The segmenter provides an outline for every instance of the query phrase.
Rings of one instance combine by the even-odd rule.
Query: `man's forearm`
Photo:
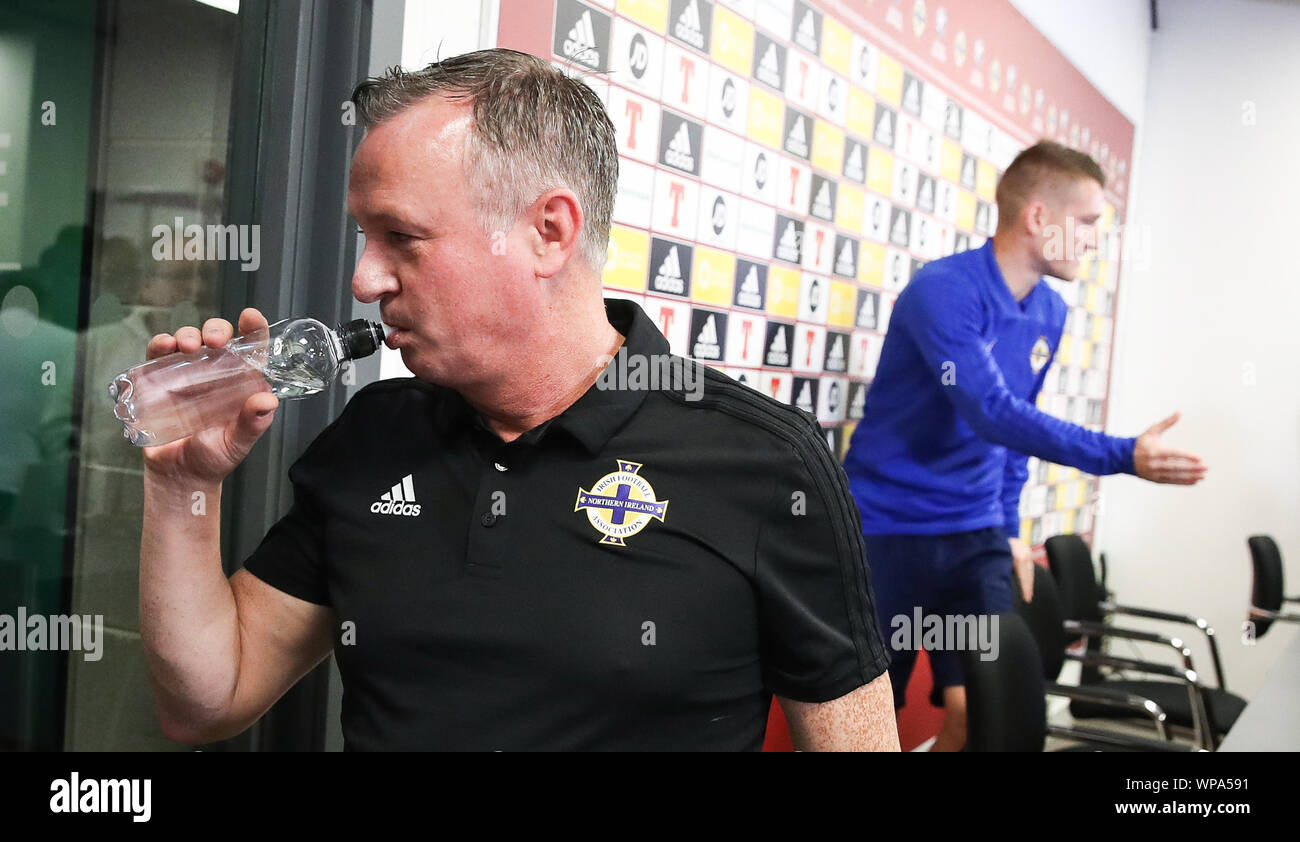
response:
[[[202,485],[178,483],[146,472],[140,567],[140,628],[151,675],[160,721],[167,736],[187,741],[192,729],[215,723],[228,708],[238,681],[240,650],[238,617],[234,595],[222,568],[220,554],[220,484]]]

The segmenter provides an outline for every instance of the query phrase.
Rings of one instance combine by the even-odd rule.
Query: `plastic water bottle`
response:
[[[223,426],[238,415],[248,397],[259,391],[269,391],[282,400],[302,398],[321,392],[332,384],[345,361],[363,358],[374,353],[385,340],[382,324],[360,319],[332,328],[313,318],[278,321],[245,336],[233,338],[222,348],[203,347],[192,353],[178,352],[138,365],[116,376],[109,388],[116,418],[124,423],[124,437],[137,446],[161,445],[189,436],[212,426]]]

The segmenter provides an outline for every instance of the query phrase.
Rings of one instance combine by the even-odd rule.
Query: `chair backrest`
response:
[[[1265,534],[1248,537],[1248,544],[1253,567],[1252,602],[1253,606],[1273,611],[1281,611],[1284,593],[1283,566],[1279,548],[1273,539]],[[1272,620],[1261,618],[1253,618],[1256,637],[1263,635],[1272,624]]]
[[[1103,617],[1098,606],[1101,595],[1095,576],[1090,549],[1079,535],[1057,535],[1045,541],[1045,549],[1051,571],[1059,587],[1062,604],[1066,619],[1097,622],[1101,622]]]
[[[1032,602],[1026,603],[1021,596],[1019,588],[1015,588],[1015,610],[1025,622],[1033,637],[1040,656],[1044,678],[1048,681],[1056,681],[1063,666],[1068,637],[1063,628],[1064,615],[1058,590],[1051,573],[1040,565],[1035,564]]]
[[[997,621],[996,639],[998,647],[995,659],[982,660],[980,652],[972,648],[962,652],[967,698],[967,751],[990,752],[1042,752],[1046,735],[1046,700],[1040,658],[1033,636],[1023,618],[1014,613],[994,615]]]

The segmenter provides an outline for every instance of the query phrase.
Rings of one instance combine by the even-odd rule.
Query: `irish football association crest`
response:
[[[1040,336],[1032,348],[1030,355],[1031,368],[1036,376],[1049,361],[1051,350],[1045,337]]]
[[[643,464],[617,459],[618,470],[603,476],[589,491],[579,487],[574,512],[585,510],[590,524],[603,536],[598,543],[626,547],[626,539],[640,531],[653,519],[664,521],[669,500],[657,501],[653,487],[638,473]]]

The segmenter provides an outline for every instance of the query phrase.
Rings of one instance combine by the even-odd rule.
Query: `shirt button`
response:
[[[503,472],[507,471],[507,467],[499,462],[494,462],[494,466],[498,471]]]
[[[485,527],[490,527],[494,525],[498,517],[495,513],[490,512],[486,512],[481,515],[480,522]]]

